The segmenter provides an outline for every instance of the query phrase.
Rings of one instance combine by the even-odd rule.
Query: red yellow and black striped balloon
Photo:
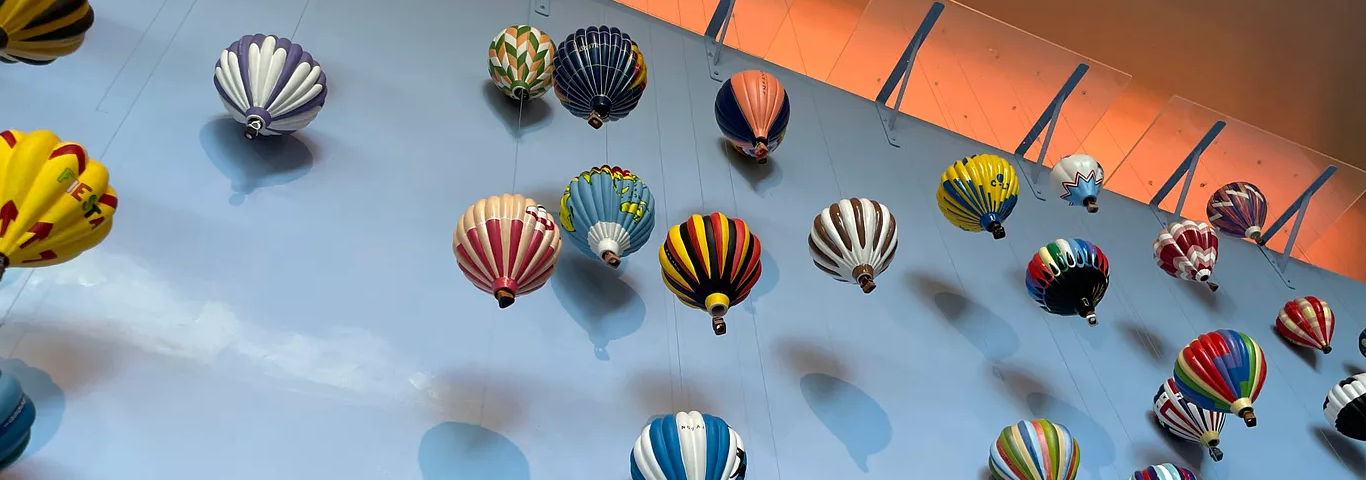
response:
[[[663,280],[670,290],[687,306],[706,311],[712,315],[714,333],[721,336],[727,332],[724,317],[729,308],[742,302],[746,299],[762,272],[760,242],[742,220],[730,218],[720,213],[712,213],[707,216],[693,215],[686,221],[671,228],[667,238],[661,246],[659,255]]]

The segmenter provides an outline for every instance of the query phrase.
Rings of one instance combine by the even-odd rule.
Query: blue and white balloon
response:
[[[36,418],[36,411],[32,402],[24,392],[16,377],[8,372],[0,372],[0,412],[4,412],[3,423],[0,423],[0,467],[9,465],[24,452],[29,443],[31,430]]]
[[[243,37],[221,52],[219,61],[216,65],[214,82],[225,108],[234,119],[246,126],[245,135],[249,140],[261,135],[287,135],[303,128],[312,122],[324,105],[327,94],[326,76],[318,62],[300,46],[283,37],[258,34]]]
[[[1090,214],[1098,211],[1097,197],[1101,189],[1104,178],[1103,168],[1093,157],[1082,154],[1074,154],[1062,158],[1053,167],[1050,175],[1052,186],[1060,198],[1066,201],[1072,206],[1084,206]]]
[[[631,460],[631,480],[745,480],[747,462],[742,438],[721,418],[693,411],[657,418],[648,424],[634,445]]]
[[[570,241],[584,251],[602,260],[614,268],[618,267],[622,258],[639,250],[649,239],[654,226],[654,199],[648,187],[634,173],[620,167],[603,165],[581,173],[570,181],[561,199],[560,222]]]

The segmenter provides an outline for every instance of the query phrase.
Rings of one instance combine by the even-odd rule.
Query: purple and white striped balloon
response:
[[[305,127],[313,120],[324,105],[327,93],[326,78],[319,63],[299,45],[285,38],[271,35],[256,34],[243,37],[221,52],[220,58],[215,67],[215,85],[226,109],[232,117],[246,126],[245,137],[251,139],[259,135],[287,135]]]

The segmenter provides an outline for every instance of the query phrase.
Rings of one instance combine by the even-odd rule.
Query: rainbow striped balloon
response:
[[[990,468],[994,479],[1005,480],[1073,480],[1079,472],[1080,452],[1078,443],[1065,426],[1041,419],[1026,422],[1022,421],[1002,430],[990,452]]]
[[[1250,336],[1232,330],[1222,329],[1200,335],[1182,350],[1175,364],[1173,376],[1179,392],[1189,401],[1204,409],[1234,414],[1242,418],[1248,427],[1256,427],[1256,419],[1252,405],[1259,394],[1265,380],[1267,367],[1262,349]]]
[[[1194,473],[1181,467],[1178,467],[1169,463],[1150,466],[1142,470],[1137,471],[1131,476],[1129,480],[1198,480]]]

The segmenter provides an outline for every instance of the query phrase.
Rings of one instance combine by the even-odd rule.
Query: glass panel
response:
[[[1153,196],[1216,121],[1222,120],[1228,124],[1199,159],[1187,200],[1180,213],[1183,217],[1197,220],[1206,219],[1206,202],[1218,187],[1236,181],[1250,181],[1263,192],[1268,204],[1268,228],[1329,165],[1337,165],[1338,171],[1313,197],[1296,242],[1294,257],[1306,259],[1306,253],[1319,239],[1366,190],[1366,172],[1180,97],[1172,97],[1148,130],[1107,180],[1106,189],[1146,202]],[[1293,217],[1266,246],[1278,252],[1283,250],[1293,225]],[[1180,183],[1161,204],[1162,210],[1172,213],[1178,200]]]

